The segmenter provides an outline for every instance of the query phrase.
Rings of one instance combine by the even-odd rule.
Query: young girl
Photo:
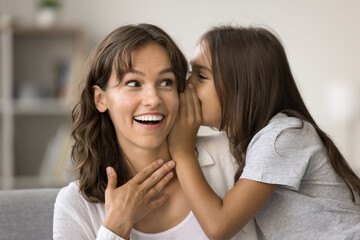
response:
[[[180,97],[180,105],[178,120],[169,137],[170,152],[176,163],[176,172],[184,193],[191,208],[203,229],[210,239],[228,239],[243,227],[254,216],[259,228],[260,239],[360,239],[360,207],[357,203],[360,190],[360,180],[351,169],[333,142],[317,125],[307,109],[300,95],[291,72],[283,46],[277,37],[267,29],[224,26],[212,29],[203,36],[191,62],[192,68],[189,88]],[[238,163],[238,168],[234,177],[235,185],[222,199],[216,195],[206,183],[200,169],[193,149],[196,133],[200,123],[227,132],[231,150]]]

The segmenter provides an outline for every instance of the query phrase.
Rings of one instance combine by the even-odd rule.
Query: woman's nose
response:
[[[158,106],[160,104],[161,100],[157,90],[155,87],[149,87],[149,88],[145,90],[145,93],[142,100],[143,105],[148,106],[153,108]]]

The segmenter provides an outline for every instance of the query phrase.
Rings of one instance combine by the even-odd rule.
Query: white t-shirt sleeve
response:
[[[101,226],[98,232],[96,240],[125,240],[125,239],[120,237],[102,225]]]
[[[94,219],[89,214],[89,205],[79,192],[76,183],[72,182],[68,186],[61,189],[56,199],[54,207],[53,236],[53,240],[87,240],[91,239],[102,240],[123,240],[123,239],[108,229],[101,225],[98,229],[94,229],[95,224],[93,223]]]
[[[248,146],[245,165],[243,172],[240,178],[247,179],[272,184],[280,185],[293,190],[298,190],[301,180],[304,175],[310,160],[312,153],[312,145],[308,139],[312,133],[304,121],[304,126],[300,129],[301,123],[299,119],[291,118],[287,118],[271,122],[254,137]]]
[[[84,216],[86,212],[78,198],[79,193],[76,193],[73,188],[69,186],[60,190],[55,203],[54,210],[53,233],[53,240],[67,239],[69,240],[76,239],[80,240],[85,239],[94,239],[94,236],[91,236],[91,229],[89,225],[90,220]]]

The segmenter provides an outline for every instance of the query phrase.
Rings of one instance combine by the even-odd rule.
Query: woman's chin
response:
[[[166,138],[149,138],[151,137],[143,139],[140,143],[139,141],[139,145],[142,149],[147,150],[155,150],[161,148],[163,145],[167,144]]]

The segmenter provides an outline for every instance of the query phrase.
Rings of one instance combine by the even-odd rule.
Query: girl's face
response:
[[[139,47],[132,52],[132,60],[133,67],[129,72],[125,73],[120,83],[116,78],[116,74],[114,70],[111,74],[107,88],[104,92],[99,86],[94,86],[94,98],[97,109],[101,112],[108,111],[115,128],[118,140],[123,149],[156,149],[167,143],[166,138],[173,124],[179,105],[176,79],[166,50],[161,46],[155,43],[151,42]]]
[[[221,108],[219,99],[215,88],[215,84],[213,75],[212,71],[210,53],[206,44],[199,44],[196,48],[194,55],[191,61],[192,70],[191,74],[189,78],[189,82],[193,84],[196,91],[198,97],[201,103],[202,117],[202,125],[211,127],[220,128],[221,120]]]

